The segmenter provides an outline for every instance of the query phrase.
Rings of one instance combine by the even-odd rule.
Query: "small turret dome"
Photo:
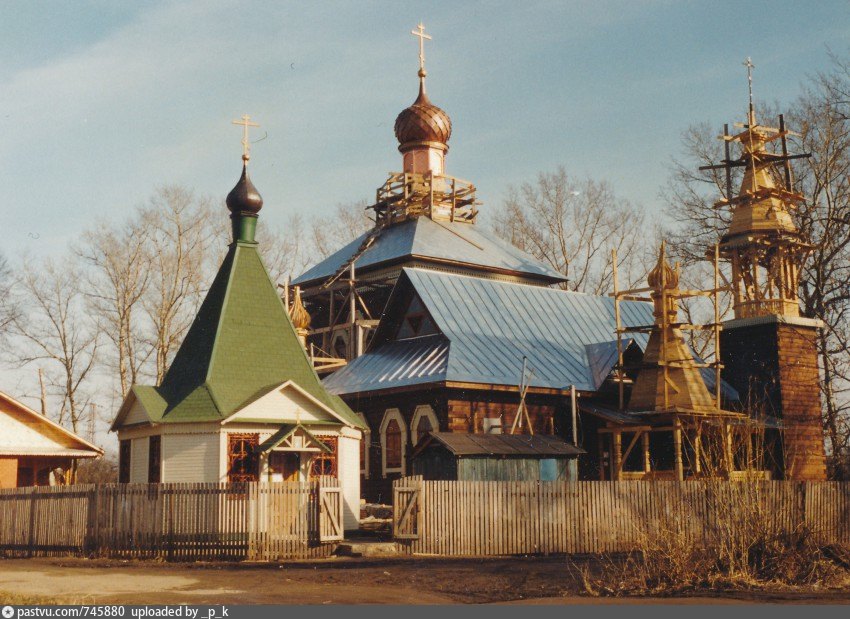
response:
[[[678,285],[678,274],[676,270],[671,267],[665,258],[664,249],[662,244],[662,249],[659,255],[658,261],[654,268],[649,272],[647,279],[649,287],[656,289],[660,289],[663,285],[667,290],[675,289]]]
[[[294,300],[289,310],[290,318],[295,329],[305,331],[309,329],[311,322],[311,317],[304,306],[301,296],[301,291],[299,287],[295,287],[295,291]]]

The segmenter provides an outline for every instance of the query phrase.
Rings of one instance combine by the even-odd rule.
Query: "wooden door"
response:
[[[275,474],[281,475],[283,481],[296,482],[300,481],[300,471],[301,461],[299,452],[271,452],[269,460],[269,471],[273,480]]]

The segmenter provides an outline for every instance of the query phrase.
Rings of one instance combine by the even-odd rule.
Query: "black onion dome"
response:
[[[256,215],[261,209],[263,205],[263,199],[251,181],[247,173],[247,166],[243,164],[243,169],[241,177],[236,185],[227,196],[226,200],[226,204],[231,213],[235,214],[239,213]]]
[[[452,126],[450,118],[447,113],[437,106],[431,103],[424,89],[424,84],[420,84],[419,96],[413,104],[401,112],[396,119],[394,128],[396,137],[401,145],[413,142],[435,142],[446,144],[450,138]]]

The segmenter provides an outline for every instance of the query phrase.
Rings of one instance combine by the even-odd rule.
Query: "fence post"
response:
[[[87,514],[87,528],[84,543],[83,552],[90,557],[96,553],[98,547],[99,501],[99,486],[95,485],[89,493],[87,504],[88,513]]]
[[[169,487],[167,492],[165,494],[167,498],[167,555],[168,561],[173,560],[174,546],[173,519],[173,507],[174,491],[173,487]]]
[[[29,488],[30,502],[29,519],[28,542],[28,557],[31,558],[33,557],[35,542],[35,523],[36,487]]]

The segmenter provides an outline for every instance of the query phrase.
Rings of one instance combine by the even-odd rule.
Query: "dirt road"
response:
[[[369,560],[340,558],[321,562],[288,563],[284,565],[212,564],[171,564],[131,561],[69,559],[30,559],[0,560],[0,603],[5,597],[36,596],[67,603],[314,604],[361,604],[535,603],[733,603],[762,602],[809,603],[850,603],[850,591],[825,593],[818,596],[793,594],[676,599],[602,600],[581,596],[581,585],[572,575],[564,558],[461,560],[415,558]]]

